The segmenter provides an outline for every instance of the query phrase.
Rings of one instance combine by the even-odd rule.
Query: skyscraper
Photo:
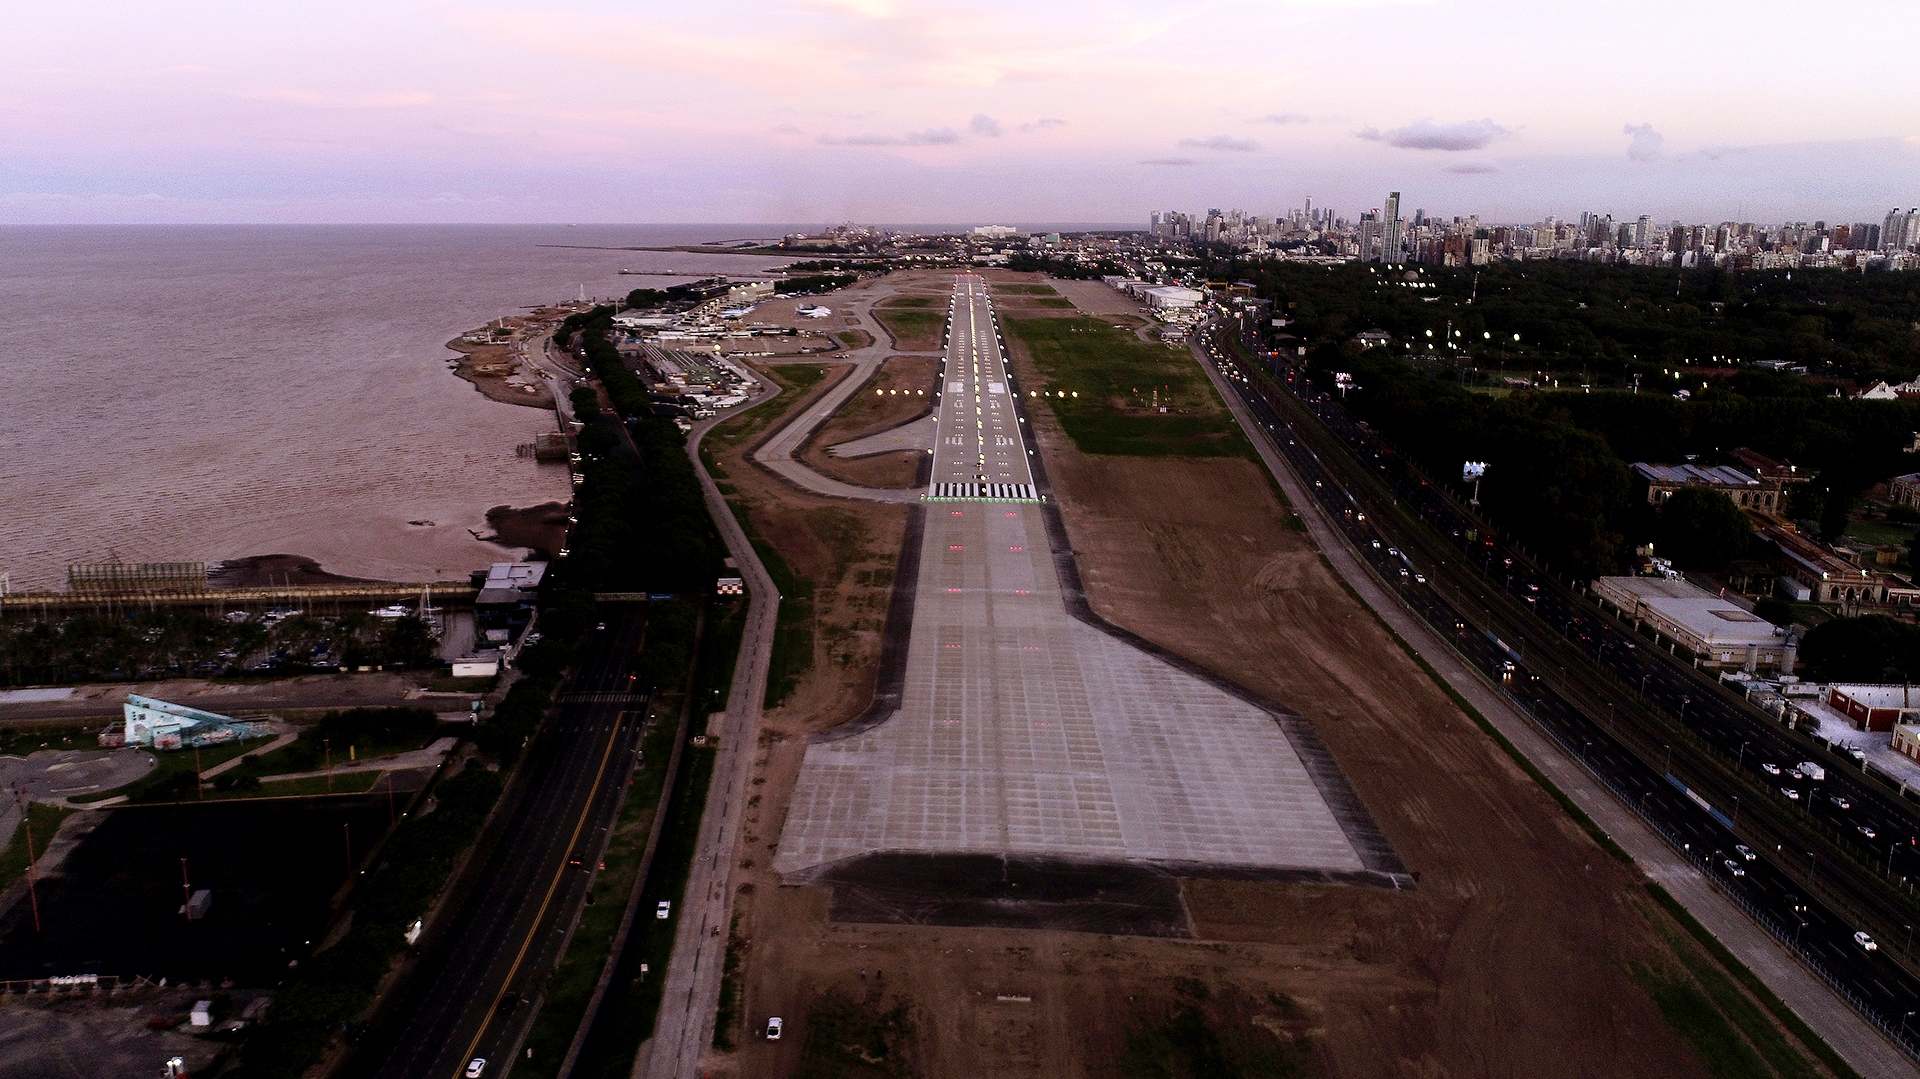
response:
[[[1389,265],[1396,265],[1402,262],[1401,250],[1403,245],[1403,224],[1399,216],[1400,193],[1395,191],[1390,193],[1386,201],[1383,223],[1383,241],[1380,261]]]

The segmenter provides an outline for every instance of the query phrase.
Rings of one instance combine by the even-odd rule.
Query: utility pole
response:
[[[182,875],[183,899],[183,908],[186,918],[190,923],[193,919],[193,912],[191,902],[192,895],[188,871],[188,860],[184,857],[179,858]]]
[[[27,879],[32,914],[36,936],[43,930],[37,901],[36,860],[28,814],[30,805],[16,788],[14,793],[16,804],[21,814],[21,829],[25,839],[28,856]]]

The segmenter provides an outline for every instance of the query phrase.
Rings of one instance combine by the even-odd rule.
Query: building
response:
[[[1403,262],[1402,251],[1404,240],[1404,225],[1399,214],[1400,192],[1395,191],[1390,193],[1386,201],[1383,222],[1383,244],[1380,262],[1390,265],[1398,265]]]
[[[1920,688],[1897,684],[1881,685],[1833,684],[1826,687],[1822,701],[1863,731],[1892,732],[1897,725],[1906,724],[1911,716],[1920,712]]]
[[[1920,762],[1920,725],[1905,722],[1895,723],[1892,732],[1891,748],[1896,752]]]
[[[1774,479],[1761,479],[1730,466],[1665,465],[1636,462],[1630,467],[1646,487],[1646,500],[1656,506],[1664,504],[1674,492],[1689,487],[1705,487],[1726,495],[1740,508],[1768,515],[1777,515],[1782,508],[1781,495],[1782,483]]]
[[[130,695],[123,707],[125,745],[140,745],[163,750],[221,744],[266,733],[265,725],[138,695]]]
[[[755,301],[768,298],[774,295],[775,289],[774,283],[768,280],[733,283],[728,288],[724,300],[730,305],[750,304]]]
[[[476,635],[484,645],[500,646],[519,635],[531,621],[536,594],[548,564],[543,562],[503,562],[494,564],[483,574],[477,570],[472,576],[478,589],[474,607]]]
[[[989,239],[1006,239],[1020,234],[1018,229],[1010,226],[998,225],[977,226],[970,231],[974,237]]]
[[[1203,301],[1205,295],[1197,290],[1180,286],[1162,286],[1144,290],[1144,297],[1149,308],[1159,310],[1176,310],[1193,308]]]
[[[1888,481],[1888,498],[1894,504],[1920,508],[1920,473],[1912,473],[1895,477]]]
[[[1735,603],[1681,580],[1658,577],[1602,577],[1593,582],[1593,597],[1615,608],[1638,628],[1643,622],[1678,648],[1696,657],[1701,667],[1739,667],[1750,670],[1777,669],[1789,661],[1790,643],[1782,630]]]
[[[1788,576],[1807,588],[1811,601],[1846,605],[1880,605],[1913,606],[1920,597],[1920,590],[1892,575],[1868,570],[1793,531],[1778,526],[1762,529],[1758,534],[1761,539],[1774,547]]]
[[[189,594],[206,591],[209,585],[206,564],[198,562],[157,563],[114,563],[77,563],[68,565],[68,591],[75,593],[109,595]]]

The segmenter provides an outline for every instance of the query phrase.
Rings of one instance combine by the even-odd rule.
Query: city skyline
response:
[[[1783,3],[1668,5],[1616,0],[1564,13],[1497,0],[1228,2],[1177,11],[1146,4],[951,7],[875,0],[756,0],[715,21],[707,13],[589,1],[452,6],[351,2],[322,13],[267,11],[202,0],[160,13],[131,3],[18,15],[0,88],[0,222],[335,221],[787,221],[1132,220],[1139,205],[1295,205],[1308,193],[1340,206],[1374,205],[1378,190],[1400,189],[1438,215],[1529,221],[1571,207],[1694,220],[1863,219],[1920,200],[1906,187],[1920,162],[1920,103],[1904,87],[1899,64],[1837,58],[1802,76],[1820,48],[1793,35],[1799,9]],[[1822,7],[1822,27],[1873,35],[1909,13],[1886,0],[1852,0]],[[1356,79],[1361,56],[1386,58]]]

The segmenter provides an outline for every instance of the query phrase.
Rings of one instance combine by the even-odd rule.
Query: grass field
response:
[[[1188,350],[1144,341],[1099,319],[1007,319],[1008,328],[1026,345],[1042,377],[1046,401],[1078,448],[1088,454],[1130,456],[1244,456],[1252,451]]]
[[[1057,291],[1051,285],[1034,283],[1035,284],[997,284],[990,286],[990,290],[995,293],[1052,296],[1058,295]]]
[[[928,350],[938,348],[948,315],[943,311],[880,307],[873,309],[873,315],[894,337],[900,348],[910,350]]]
[[[887,300],[879,306],[883,308],[930,308],[948,305],[951,300],[927,296],[904,296]]]
[[[49,843],[63,821],[77,810],[63,807],[30,802],[27,813],[26,822],[34,857],[43,856]],[[22,839],[21,831],[17,827],[9,843],[0,850],[0,892],[25,876],[28,864],[28,843]]]

